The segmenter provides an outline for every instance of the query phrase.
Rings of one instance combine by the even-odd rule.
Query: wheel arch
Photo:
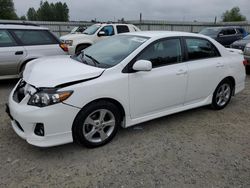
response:
[[[76,52],[78,47],[85,45],[88,47],[92,45],[90,42],[83,42],[85,43],[81,43],[77,44],[76,48],[75,49],[75,54]]]
[[[26,66],[27,63],[37,58],[34,58],[36,57],[32,58],[29,58],[22,62],[19,66],[18,73],[20,73],[23,67]]]
[[[235,87],[236,83],[234,77],[232,76],[228,76],[224,78],[220,83],[226,80],[229,80],[231,83],[233,88],[232,95],[236,94],[235,93]]]

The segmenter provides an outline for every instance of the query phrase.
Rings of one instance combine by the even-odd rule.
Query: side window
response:
[[[57,44],[58,42],[47,32],[49,31],[39,30],[15,30],[14,33],[21,42],[25,45],[40,45],[53,44]]]
[[[103,31],[104,31],[106,36],[110,36],[114,35],[114,29],[112,25],[107,25],[109,26],[105,26],[100,30]]]
[[[224,29],[222,32],[223,35],[235,35],[236,33],[235,29]]]
[[[116,27],[117,29],[117,33],[124,33],[129,32],[129,30],[128,26],[124,25],[117,25]]]
[[[181,62],[182,60],[181,44],[179,39],[164,39],[166,40],[161,40],[148,46],[137,58],[137,60],[148,60],[152,62],[153,69],[155,67],[157,67],[172,64]]]
[[[16,46],[17,44],[15,40],[13,38],[8,32],[9,31],[4,30],[0,30],[0,47],[5,47]]]
[[[216,48],[208,41],[204,39],[191,38],[187,38],[189,39],[186,39],[186,43],[187,47],[188,55],[189,60],[194,60],[207,58],[218,57],[219,55],[219,54]]]

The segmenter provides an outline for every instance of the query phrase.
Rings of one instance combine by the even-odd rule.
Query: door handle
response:
[[[184,75],[188,72],[185,70],[181,69],[177,71],[176,75]]]
[[[219,68],[224,67],[224,64],[220,63],[217,63],[216,67]]]
[[[17,51],[16,50],[15,55],[23,55],[23,51]]]

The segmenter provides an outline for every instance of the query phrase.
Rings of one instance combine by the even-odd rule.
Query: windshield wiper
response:
[[[99,65],[100,63],[100,62],[96,60],[96,59],[89,55],[85,54],[85,56],[92,60],[94,63],[96,67],[98,63]]]

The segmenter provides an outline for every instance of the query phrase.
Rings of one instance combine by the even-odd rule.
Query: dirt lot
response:
[[[247,76],[246,90],[233,98],[228,107],[221,111],[214,111],[206,107],[200,108],[165,117],[135,126],[128,129],[121,129],[113,141],[104,147],[93,149],[88,149],[72,144],[44,149],[33,147],[17,136],[11,128],[9,119],[4,112],[4,104],[7,100],[8,94],[16,81],[0,81],[0,187],[122,187],[127,188],[136,187],[250,187],[250,76]]]

